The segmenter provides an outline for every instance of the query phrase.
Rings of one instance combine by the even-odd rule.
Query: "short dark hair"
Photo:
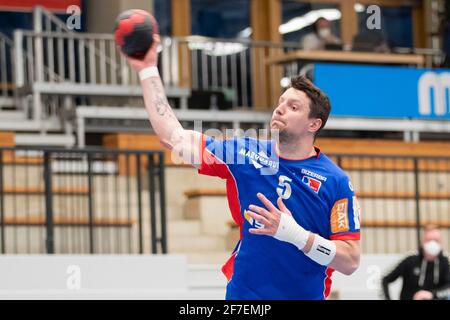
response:
[[[328,21],[329,21],[329,20],[323,17],[318,17],[320,18],[316,19],[312,26],[313,30],[317,35],[318,31],[318,26],[319,22],[323,20]]]
[[[324,127],[328,119],[329,115],[331,111],[331,105],[328,96],[322,91],[318,88],[308,79],[304,76],[297,76],[291,78],[291,82],[290,87],[303,92],[307,95],[310,100],[310,109],[309,118],[319,118],[322,120],[322,124],[320,128],[316,133],[316,136],[320,130]]]

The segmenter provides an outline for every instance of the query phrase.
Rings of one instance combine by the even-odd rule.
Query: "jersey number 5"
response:
[[[279,183],[277,189],[277,193],[282,199],[286,199],[285,200],[290,198],[292,191],[291,186],[289,183],[293,180],[288,177],[283,175],[279,177]]]

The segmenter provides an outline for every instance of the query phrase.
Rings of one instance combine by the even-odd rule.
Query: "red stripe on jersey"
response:
[[[360,240],[360,232],[354,232],[352,233],[338,234],[332,235],[330,236],[330,240]]]
[[[325,271],[326,275],[324,282],[324,295],[325,299],[329,296],[331,289],[332,282],[331,278],[332,274],[334,271],[335,270],[327,266],[326,273]]]
[[[197,171],[202,174],[212,175],[220,177],[223,179],[226,179],[227,197],[228,203],[233,219],[239,227],[243,224],[243,218],[241,214],[241,207],[238,194],[238,190],[236,180],[228,167],[222,160],[218,158],[207,149],[206,148],[206,137],[207,136],[203,135],[201,141],[201,148],[200,152],[201,158],[201,164],[200,169]]]
[[[226,179],[227,198],[232,217],[235,222],[240,228],[240,239],[242,239],[242,230],[243,218],[241,212],[241,208],[236,180],[229,168],[222,160],[218,158],[207,149],[206,148],[206,136],[202,135],[200,150],[201,160],[201,165],[198,172],[202,174],[213,175]],[[234,252],[221,269],[229,282],[231,280],[234,270],[234,259],[238,252]]]
[[[234,271],[234,262],[236,254],[235,253],[231,255],[231,256],[222,267],[222,271],[226,278],[228,282],[230,281],[233,275]]]

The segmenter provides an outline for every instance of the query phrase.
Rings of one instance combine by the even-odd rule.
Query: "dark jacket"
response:
[[[390,300],[389,288],[388,287],[390,283],[395,281],[397,278],[402,277],[403,283],[400,295],[400,300],[411,300],[416,292],[423,290],[431,291],[435,299],[447,299],[450,294],[450,270],[448,258],[441,252],[436,260],[430,262],[424,259],[422,249],[417,253],[407,257],[398,264],[390,273],[383,277],[382,282],[383,293],[386,299]]]

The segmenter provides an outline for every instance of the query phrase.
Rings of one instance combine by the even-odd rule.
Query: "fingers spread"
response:
[[[271,235],[270,231],[265,229],[250,228],[249,231],[249,232],[253,234],[264,235]]]
[[[264,225],[269,225],[269,221],[264,217],[263,216],[256,213],[252,211],[248,210],[246,210],[246,212],[247,214],[258,222]]]
[[[269,211],[273,212],[277,210],[277,208],[261,193],[257,193],[257,196],[266,207]]]
[[[266,218],[266,219],[270,219],[271,218],[271,214],[265,209],[261,207],[254,205],[250,205],[249,208],[251,210]]]
[[[281,197],[280,196],[277,200],[277,202],[279,209],[287,214],[292,216],[291,212],[289,210],[285,205],[284,202],[283,202]]]

